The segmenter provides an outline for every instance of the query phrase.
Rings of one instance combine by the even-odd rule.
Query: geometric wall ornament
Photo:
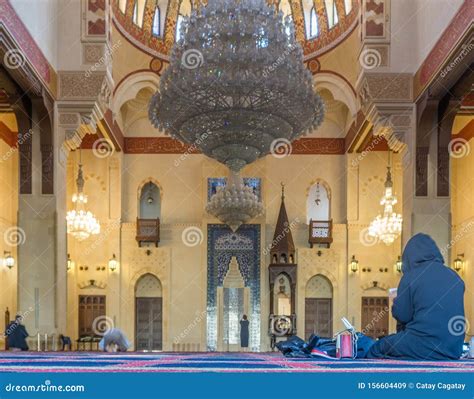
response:
[[[232,262],[234,268],[238,266],[238,270],[245,286],[249,291],[249,305],[248,316],[250,324],[249,329],[249,345],[252,351],[260,351],[260,225],[254,224],[242,224],[236,232],[232,232],[226,225],[220,224],[208,224],[207,269],[207,347],[209,351],[217,351],[218,339],[218,311],[217,289],[224,286],[225,279],[228,274],[232,258],[237,259]]]

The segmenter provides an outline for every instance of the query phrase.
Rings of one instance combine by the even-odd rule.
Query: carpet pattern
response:
[[[280,372],[360,372],[364,373],[385,372],[474,372],[474,360],[451,361],[447,362],[382,360],[332,360],[310,359],[287,359],[279,353],[137,353],[130,352],[126,354],[120,353],[111,354],[92,352],[24,352],[18,353],[0,352],[0,372],[153,372],[267,372],[271,373]]]

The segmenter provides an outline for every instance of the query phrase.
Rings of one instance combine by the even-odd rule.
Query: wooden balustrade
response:
[[[137,218],[137,230],[136,239],[139,245],[145,242],[150,242],[155,243],[156,248],[160,240],[160,222],[159,218],[155,219],[143,219]]]
[[[309,237],[308,241],[312,249],[314,244],[323,245],[327,246],[329,248],[331,243],[333,242],[332,231],[332,220],[326,221],[312,220],[311,218],[309,225]]]

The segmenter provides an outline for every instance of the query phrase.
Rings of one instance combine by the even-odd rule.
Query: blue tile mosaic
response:
[[[260,351],[260,225],[254,224],[244,224],[234,233],[224,224],[208,224],[208,239],[207,256],[208,264],[207,287],[207,342],[208,350],[213,351],[217,350],[217,287],[222,287],[224,278],[227,272],[232,255],[236,257],[239,265],[240,272],[243,277],[245,285],[250,290],[249,317],[250,348],[254,351]]]

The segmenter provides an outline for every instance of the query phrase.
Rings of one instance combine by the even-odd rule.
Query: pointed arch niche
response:
[[[143,242],[152,242],[157,246],[160,239],[160,225],[161,209],[162,191],[158,182],[154,178],[149,178],[141,183],[138,189],[137,220],[137,234],[136,239],[140,247]]]
[[[314,244],[323,245],[329,247],[332,242],[332,227],[331,204],[331,190],[327,182],[321,179],[317,179],[310,186],[307,192],[307,222],[309,226],[309,242],[312,248]]]

